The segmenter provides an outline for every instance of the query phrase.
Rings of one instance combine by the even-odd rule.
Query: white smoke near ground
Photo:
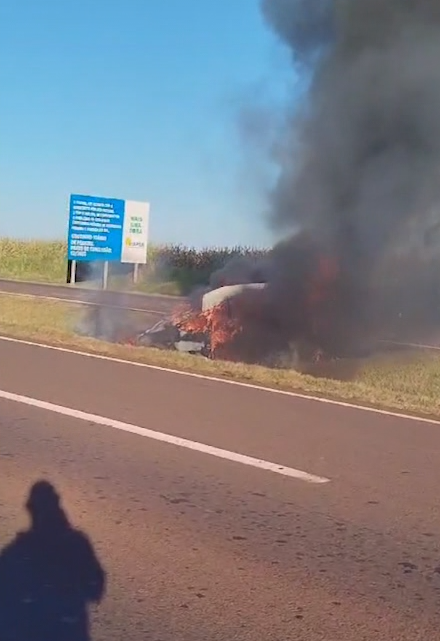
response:
[[[113,342],[128,338],[139,330],[139,322],[131,311],[132,303],[129,298],[130,288],[129,281],[130,275],[129,271],[134,268],[130,265],[128,270],[115,269],[115,264],[109,264],[109,278],[116,275],[118,279],[119,291],[111,291],[103,288],[104,263],[100,261],[92,261],[87,263],[87,279],[82,283],[83,291],[81,297],[87,304],[81,314],[76,320],[74,330],[81,335]]]

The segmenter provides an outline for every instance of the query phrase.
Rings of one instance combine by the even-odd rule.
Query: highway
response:
[[[440,511],[439,506],[440,424],[379,413],[134,365],[0,338],[0,548],[0,639],[8,641],[145,641],[364,641],[426,641],[440,638]],[[31,486],[42,478],[53,485],[72,524],[88,537],[91,552],[79,557],[70,552],[71,538],[51,535],[68,527],[37,501],[32,514],[40,514],[39,522],[17,541],[17,531],[29,527],[24,505]],[[30,635],[7,636],[1,626],[27,620],[30,611],[41,614]],[[69,591],[69,576],[95,576],[94,589]],[[47,611],[56,635],[43,630],[48,594],[56,603]],[[90,611],[90,628],[87,633],[86,613]],[[88,559],[73,564],[71,558]],[[63,585],[59,598],[55,586]]]
[[[79,285],[57,285],[0,279],[0,293],[7,293],[22,296],[32,296],[58,300],[81,302],[91,305],[100,305],[146,312],[160,317],[169,314],[179,299],[178,297],[120,292],[90,289]]]

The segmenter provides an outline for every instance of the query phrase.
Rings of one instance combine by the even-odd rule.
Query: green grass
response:
[[[113,289],[133,289],[140,292],[176,295],[184,295],[190,292],[195,286],[208,284],[212,273],[223,266],[232,256],[259,256],[263,251],[245,247],[208,249],[198,250],[177,245],[165,245],[163,246],[149,246],[147,265],[140,267],[140,280],[135,286],[129,274],[123,277],[112,274],[112,265],[110,265],[109,287]],[[67,250],[66,243],[61,241],[22,241],[0,238],[0,277],[13,279],[53,283],[65,283],[67,268],[66,254]]]
[[[415,356],[404,355],[371,359],[364,362],[346,361],[326,366],[316,366],[312,375],[293,371],[273,370],[264,367],[212,361],[200,357],[146,348],[115,345],[92,339],[84,338],[75,334],[74,325],[81,312],[77,306],[65,303],[44,301],[25,297],[19,298],[4,294],[0,296],[0,334],[44,342],[49,344],[66,346],[93,353],[97,353],[174,369],[195,372],[218,377],[247,382],[273,388],[296,391],[412,413],[440,417],[440,355],[421,351]]]

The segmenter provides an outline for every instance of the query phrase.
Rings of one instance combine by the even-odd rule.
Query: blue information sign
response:
[[[68,237],[68,259],[78,261],[120,261],[123,247],[123,237],[125,206],[125,200],[79,195],[72,195],[70,199]]]

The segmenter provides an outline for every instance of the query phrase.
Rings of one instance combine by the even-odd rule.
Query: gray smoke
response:
[[[283,136],[284,151],[279,178],[271,197],[271,225],[293,237],[298,227],[320,237],[339,258],[346,280],[347,304],[364,316],[374,301],[366,295],[379,267],[394,250],[410,255],[412,246],[422,253],[425,230],[440,220],[440,0],[261,0],[263,13],[269,25],[290,50],[293,64],[309,77],[309,88],[300,109],[296,109]],[[396,306],[420,291],[420,278],[411,281],[414,271],[423,267],[411,262],[411,278],[401,275],[401,290]],[[290,256],[284,241],[281,251],[273,250],[274,269],[284,274],[284,293],[288,298],[289,284],[288,271]],[[426,277],[424,306],[430,306],[432,289]]]
[[[333,7],[334,3],[330,0],[262,0],[262,9],[264,17],[285,42],[294,50],[294,57],[296,61],[303,63],[312,63],[316,56],[332,43],[334,39],[335,23]]]
[[[228,261],[223,268],[216,271],[211,275],[210,282],[210,288],[214,289],[226,285],[245,284],[247,283],[264,282],[265,278],[264,260],[262,257],[256,258],[252,258],[241,256],[237,256]]]

